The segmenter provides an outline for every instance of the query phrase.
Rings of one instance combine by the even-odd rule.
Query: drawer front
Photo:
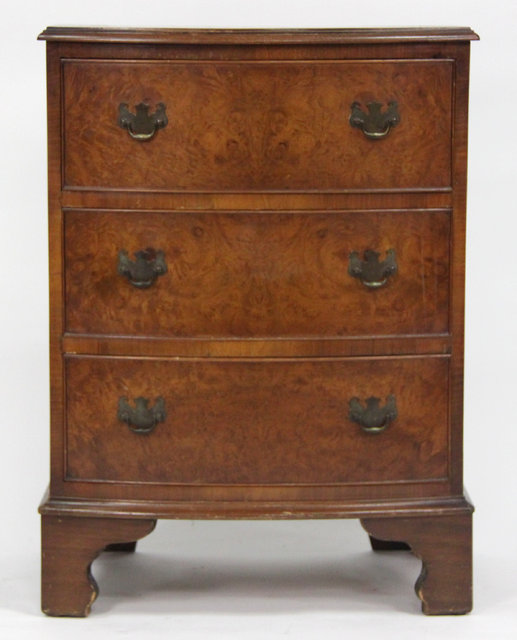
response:
[[[453,64],[450,60],[347,61],[195,62],[71,60],[64,62],[64,183],[66,188],[84,188],[183,191],[326,191],[381,189],[448,188],[451,184],[451,119]],[[386,133],[391,121],[384,116],[388,108],[397,112],[400,120],[383,139],[371,139],[349,122],[354,101],[366,119],[363,126],[373,135]],[[149,140],[134,139],[118,121],[120,114],[136,135],[155,135]],[[140,102],[150,107],[139,115],[139,125],[128,123]],[[370,103],[379,103],[381,116],[376,118]],[[118,110],[125,103],[130,114]],[[161,105],[165,105],[166,127]]]
[[[207,484],[327,484],[417,482],[448,477],[448,360],[446,356],[366,359],[235,361],[137,359],[75,356],[66,358],[67,449],[66,454],[66,479],[71,480],[202,485]],[[364,431],[375,424],[362,425],[350,418],[352,397],[364,408],[369,397],[378,397],[380,409],[390,408],[390,415],[375,433]],[[138,397],[149,401],[147,410],[134,415]],[[153,428],[149,433],[137,433],[135,430]]]
[[[118,212],[68,210],[65,216],[66,292],[66,328],[69,333],[168,337],[265,337],[391,335],[439,333],[448,331],[449,261],[449,212],[439,211],[296,213],[196,213]],[[156,258],[147,261],[150,273],[147,287],[141,288],[142,277],[123,269],[137,269],[136,253],[149,248]],[[369,250],[379,253],[377,274],[366,273],[376,258],[364,253]],[[391,260],[396,264],[396,273],[387,274],[384,270]],[[354,265],[361,272],[355,277],[349,272]],[[167,271],[159,275],[152,270],[157,266]]]

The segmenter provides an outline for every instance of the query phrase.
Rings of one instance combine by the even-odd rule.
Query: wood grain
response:
[[[452,207],[452,189],[447,188],[442,190],[384,191],[321,193],[286,193],[272,192],[261,194],[259,198],[255,193],[170,193],[114,190],[110,191],[66,190],[61,193],[61,200],[64,208],[104,209],[133,209],[175,211],[226,211],[230,210],[243,211],[255,210],[262,211],[323,211],[389,209],[443,209]]]
[[[445,333],[448,329],[449,263],[449,213],[445,211],[350,212],[328,213],[195,213],[117,212],[73,210],[65,213],[66,307],[66,328],[69,333],[168,337],[277,337],[281,336],[326,337]],[[146,290],[138,290],[117,272],[117,255],[122,248],[131,255],[147,247],[164,251],[169,271]],[[395,249],[399,271],[381,289],[371,290],[348,274],[349,254],[356,250],[362,255],[367,248],[377,251],[384,257],[388,249]]]
[[[454,190],[453,194],[452,239],[450,308],[451,312],[450,321],[453,343],[451,363],[450,396],[454,399],[451,403],[451,419],[454,426],[451,432],[451,446],[455,453],[452,468],[452,489],[455,494],[460,494],[464,491],[463,474],[463,429],[464,331],[466,224],[468,125],[468,102],[470,46],[461,45],[456,55],[455,110],[453,133],[453,180]]]
[[[184,357],[249,357],[253,358],[290,357],[305,358],[339,356],[384,356],[450,354],[452,339],[450,335],[430,335],[389,337],[383,336],[373,336],[354,338],[335,338],[323,339],[319,337],[313,339],[297,338],[290,339],[286,338],[271,339],[227,338],[213,339],[126,337],[103,336],[84,334],[65,334],[62,340],[63,352],[70,354],[97,355]]]
[[[471,507],[464,497],[462,474],[463,342],[469,41],[478,37],[469,29],[208,30],[49,28],[39,37],[48,40],[49,224],[50,235],[51,491],[43,503],[43,609],[51,615],[86,615],[97,590],[87,569],[98,552],[115,542],[132,543],[151,529],[155,518],[361,518],[376,540],[406,541],[424,562],[417,588],[425,613],[465,613],[471,606]],[[115,278],[117,249],[134,251],[167,241],[170,272],[146,292],[128,292],[129,284]],[[347,253],[368,248],[384,251],[395,247],[400,270],[384,290],[365,292],[359,282],[346,280]],[[135,103],[165,101],[170,122],[150,143],[135,143],[116,123],[119,102]],[[371,142],[348,124],[351,102],[398,100],[402,121],[383,141]],[[167,402],[167,418],[150,436],[137,436],[116,419],[118,397],[162,394]],[[386,397],[390,392],[397,396],[399,415],[384,433],[370,437],[348,420],[348,395]]]
[[[255,62],[251,63],[88,61],[64,61],[64,182],[67,187],[112,188],[177,191],[319,191],[352,188],[378,188],[447,187],[451,185],[451,111],[452,63],[446,60],[414,61]],[[349,125],[350,107],[355,100],[365,104],[373,100],[383,102],[398,101],[402,121],[385,139],[374,142]],[[116,122],[120,102],[132,106],[143,101],[154,107],[159,101],[166,104],[169,124],[149,142],[136,142]]]
[[[64,313],[63,302],[65,293],[64,288],[64,264],[62,251],[64,243],[61,201],[61,159],[62,137],[61,103],[62,99],[61,66],[59,46],[47,46],[47,134],[48,156],[48,213],[49,235],[49,313],[50,429],[51,444],[50,459],[50,491],[62,481],[63,452],[64,448],[64,431],[63,426],[65,422],[64,405],[64,371],[61,347],[61,341],[64,330]]]
[[[295,361],[136,360],[95,357],[67,357],[67,479],[90,479],[110,481],[197,484],[289,484],[420,481],[448,476],[448,413],[447,394],[448,362],[447,357]],[[376,435],[366,434],[348,416],[350,398],[377,396],[384,402],[389,393],[396,396],[399,417],[383,432]],[[148,435],[135,434],[116,418],[119,397],[148,397],[152,404],[159,395],[165,399],[167,418]]]
[[[237,44],[241,45],[266,44],[270,45],[279,44],[289,45],[298,44],[347,44],[408,42],[412,44],[423,42],[462,41],[476,40],[480,38],[468,27],[377,28],[329,29],[180,29],[176,28],[162,29],[126,29],[79,27],[48,27],[38,36],[40,40],[81,43],[111,43],[116,42],[124,44],[194,44],[198,45],[211,44]]]
[[[422,560],[422,569],[415,586],[416,595],[422,600],[422,611],[429,615],[462,614],[470,612],[472,608],[472,507],[459,514],[428,517],[390,518],[368,518],[361,521],[367,532],[385,541],[402,540],[408,543],[415,555]]]
[[[110,542],[130,542],[141,538],[150,533],[155,527],[155,520],[141,519],[87,518],[79,517],[42,515],[42,561],[41,604],[43,612],[52,616],[60,616],[83,617],[89,614],[91,606],[98,594],[98,586],[91,573],[90,567],[93,561]]]
[[[215,494],[222,492],[221,488],[208,487],[209,491],[205,499],[158,500],[146,499],[125,500],[101,497],[97,494],[93,497],[50,497],[46,495],[38,510],[43,515],[67,515],[71,516],[125,518],[129,515],[136,518],[185,519],[226,519],[234,520],[245,519],[256,520],[265,519],[269,520],[304,519],[368,518],[387,517],[391,518],[424,516],[428,518],[462,514],[467,510],[472,511],[472,506],[464,496],[436,495],[432,494],[410,499],[407,494],[407,485],[401,485],[406,491],[405,495],[394,493],[382,498],[373,497],[373,491],[365,498],[364,485],[362,496],[351,496],[345,499],[330,497],[336,487],[321,487],[326,495],[318,499],[306,497],[302,499],[284,497],[292,487],[260,487],[263,494],[260,498],[214,499]],[[283,498],[279,499],[264,496],[268,489],[273,489]],[[96,484],[96,488],[105,488],[105,484]],[[256,487],[248,487],[247,491],[256,490]],[[229,496],[230,492],[226,487],[225,494]],[[396,489],[398,485],[392,485],[390,489]]]

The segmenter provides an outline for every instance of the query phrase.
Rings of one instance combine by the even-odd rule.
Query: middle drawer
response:
[[[276,213],[272,212],[146,212],[90,210],[65,210],[66,332],[86,334],[171,337],[331,337],[444,333],[448,331],[450,213],[446,210],[416,210]]]

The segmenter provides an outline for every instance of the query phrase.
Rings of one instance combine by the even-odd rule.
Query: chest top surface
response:
[[[321,29],[196,29],[162,28],[158,29],[93,27],[71,27],[49,26],[39,36],[39,40],[72,42],[137,43],[186,44],[190,43],[207,44],[312,44],[316,43],[341,44],[440,41],[463,41],[478,40],[479,36],[469,27],[375,28]]]

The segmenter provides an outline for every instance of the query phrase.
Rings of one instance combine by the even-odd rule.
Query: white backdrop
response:
[[[1,325],[0,391],[2,396],[0,457],[2,524],[0,532],[0,638],[57,637],[61,634],[145,637],[144,629],[181,638],[343,637],[347,633],[367,632],[372,637],[447,637],[460,633],[466,638],[515,638],[517,631],[517,588],[516,494],[517,408],[512,405],[516,395],[516,270],[517,207],[513,198],[517,177],[516,68],[517,2],[513,0],[435,0],[425,3],[408,0],[339,1],[335,0],[181,0],[88,0],[28,0],[20,3],[3,1],[0,27],[1,147],[0,159]],[[103,594],[86,622],[45,619],[39,612],[39,521],[35,511],[48,481],[48,416],[45,47],[35,37],[47,25],[186,27],[291,27],[472,26],[482,39],[472,44],[467,256],[465,428],[465,482],[475,504],[475,611],[469,617],[430,619],[420,616],[410,587],[418,572],[419,562],[399,555],[387,558],[367,553],[366,539],[354,522],[259,523],[161,523],[156,533],[141,543],[141,553],[132,558],[101,559],[95,566]]]

